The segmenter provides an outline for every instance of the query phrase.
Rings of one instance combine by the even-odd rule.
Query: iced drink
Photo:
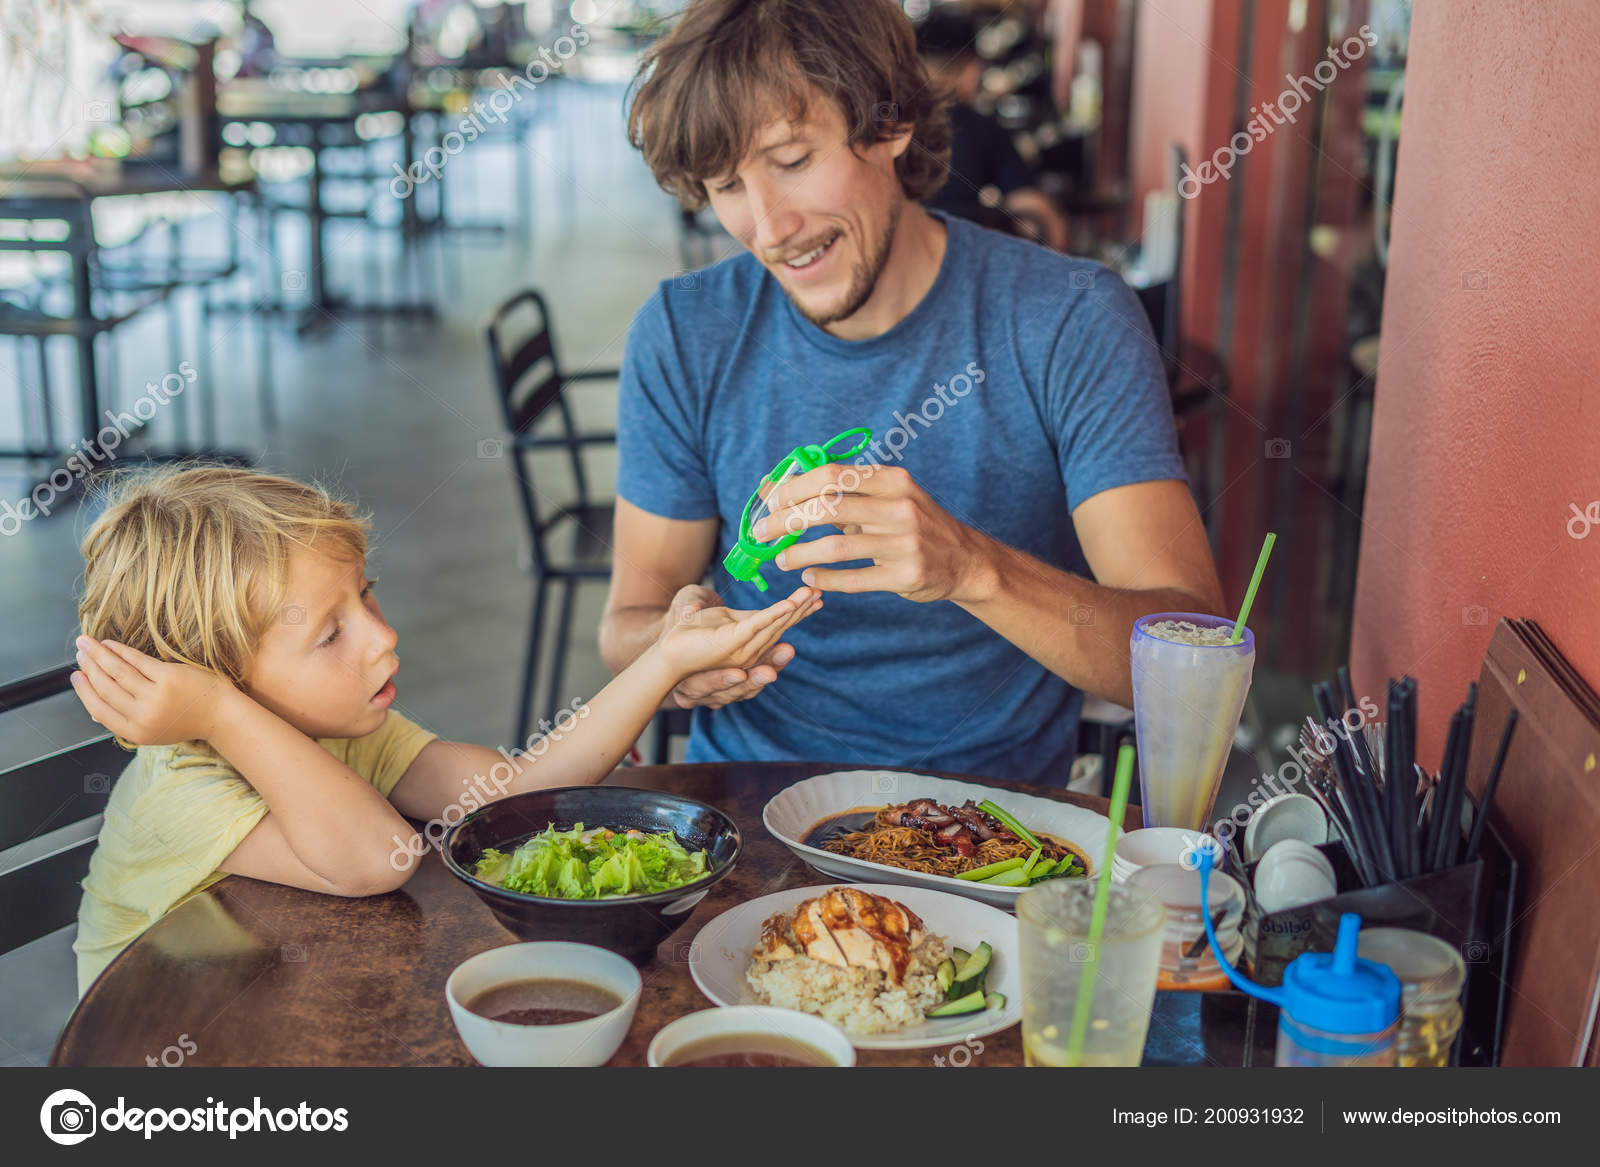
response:
[[[1024,892],[1017,902],[1022,988],[1022,1031],[1025,1059],[1028,1066],[1065,1066],[1078,992],[1094,951],[1088,943],[1096,885],[1090,880],[1049,880]],[[1141,1062],[1155,994],[1165,920],[1165,909],[1148,893],[1123,885],[1111,886],[1079,1066],[1137,1066]]]
[[[1234,625],[1227,618],[1183,613],[1161,613],[1142,617],[1135,624],[1131,642],[1132,681],[1144,826],[1204,830],[1210,817],[1252,677],[1254,658],[1253,634],[1246,628],[1238,644],[1228,643]]]

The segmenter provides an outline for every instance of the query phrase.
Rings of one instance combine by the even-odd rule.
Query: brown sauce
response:
[[[495,986],[480,993],[466,1004],[469,1011],[499,1022],[521,1025],[554,1025],[586,1020],[617,1008],[623,1002],[617,995],[607,990],[583,982],[554,979],[529,979]]]
[[[690,1043],[677,1051],[666,1064],[673,1067],[760,1067],[786,1066],[811,1067],[836,1067],[838,1062],[824,1052],[806,1043],[781,1035],[753,1033],[715,1035]]]

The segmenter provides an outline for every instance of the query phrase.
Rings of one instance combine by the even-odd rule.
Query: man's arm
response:
[[[1086,500],[1072,512],[1077,534],[1095,580],[1083,579],[990,539],[975,565],[971,595],[957,603],[1075,687],[1130,707],[1132,702],[1129,644],[1135,620],[1152,612],[1175,611],[1222,614],[1221,587],[1200,517],[1186,485],[1174,479],[1128,485],[1104,491]]]
[[[613,564],[610,588],[599,634],[601,656],[615,676],[660,639],[665,627],[701,610],[718,606],[723,602],[713,590],[699,585],[710,565],[720,524],[719,519],[677,520],[657,516],[618,497],[615,514]],[[729,668],[693,674],[675,687],[661,707],[675,709],[702,705],[715,707],[756,696],[793,657],[793,646],[781,643],[770,650],[756,666],[748,670]]]
[[[616,676],[658,639],[672,599],[682,588],[700,583],[709,565],[719,524],[717,518],[687,521],[658,517],[618,497],[615,508],[613,566],[606,606],[599,629],[599,645],[603,661]]]

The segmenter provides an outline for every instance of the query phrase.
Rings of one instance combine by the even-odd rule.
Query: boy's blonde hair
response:
[[[83,635],[116,641],[161,660],[195,665],[241,686],[265,630],[282,606],[291,549],[312,547],[331,558],[364,561],[368,547],[368,520],[319,486],[232,466],[190,464],[113,474],[103,488],[107,505],[81,544],[86,563],[79,619]]]

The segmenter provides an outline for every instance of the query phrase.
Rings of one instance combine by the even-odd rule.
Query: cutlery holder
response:
[[[1511,969],[1511,927],[1518,868],[1491,821],[1476,860],[1455,867],[1373,887],[1363,887],[1342,843],[1323,844],[1318,848],[1333,864],[1339,892],[1333,897],[1278,912],[1262,913],[1253,896],[1254,863],[1228,866],[1246,888],[1250,903],[1245,933],[1255,980],[1266,986],[1279,986],[1286,964],[1303,952],[1332,952],[1341,914],[1351,912],[1361,915],[1364,927],[1397,927],[1428,933],[1460,950],[1467,974],[1463,997],[1463,1024],[1453,1065],[1498,1065],[1506,993]]]

